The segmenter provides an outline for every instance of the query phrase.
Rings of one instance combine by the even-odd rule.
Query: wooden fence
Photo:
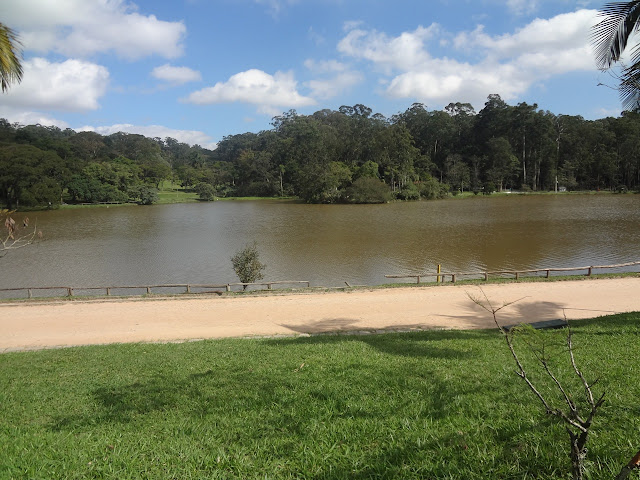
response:
[[[545,274],[546,279],[550,277],[551,272],[564,272],[585,271],[585,276],[591,276],[596,269],[606,269],[621,268],[640,265],[640,261],[613,265],[600,265],[580,267],[562,268],[545,268],[516,271],[490,271],[468,272],[449,272],[397,275],[385,275],[385,278],[401,279],[404,278],[416,278],[418,285],[423,278],[435,278],[435,282],[444,282],[449,276],[454,284],[458,278],[465,276],[472,276],[482,278],[487,282],[490,275],[497,276],[514,276],[517,281],[522,275],[541,273]]]
[[[48,297],[56,297],[65,296],[70,297],[77,296],[78,292],[104,292],[107,296],[111,296],[115,294],[118,296],[129,296],[149,294],[156,293],[167,293],[168,290],[185,290],[177,293],[188,294],[211,293],[221,293],[223,288],[227,293],[233,291],[233,287],[243,286],[243,291],[246,287],[253,286],[266,286],[266,290],[272,290],[274,285],[305,285],[307,288],[311,286],[309,281],[270,281],[272,282],[249,283],[207,284],[181,284],[147,285],[113,286],[103,287],[75,287],[63,286],[41,287],[25,287],[0,289],[0,293],[5,292],[26,292],[27,298],[34,298],[34,292],[38,293],[45,292],[54,292],[50,295],[44,295]],[[142,291],[141,293],[129,294],[116,293],[132,290],[137,291]],[[97,293],[92,296],[98,296],[101,294]]]

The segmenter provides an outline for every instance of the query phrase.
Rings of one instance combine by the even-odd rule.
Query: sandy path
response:
[[[469,300],[467,292],[480,294],[478,287],[448,285],[439,287],[362,290],[347,292],[230,297],[211,297],[158,299],[74,301],[43,304],[14,303],[0,304],[0,351],[5,351],[62,346],[149,341],[172,341],[192,339],[252,336],[309,334],[338,331],[402,330],[440,328],[454,329],[485,328],[493,325],[489,316]],[[564,308],[569,320],[629,311],[640,311],[640,278],[625,278],[545,283],[522,283],[484,286],[484,291],[495,304],[527,297],[505,310],[502,316],[506,323],[528,322],[562,318]]]

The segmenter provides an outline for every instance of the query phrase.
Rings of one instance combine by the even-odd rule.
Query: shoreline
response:
[[[297,197],[286,196],[282,197],[217,197],[213,200],[208,202],[195,197],[195,193],[188,193],[180,190],[159,190],[161,199],[151,205],[183,204],[194,203],[213,203],[217,201],[291,201],[304,204],[307,203]],[[640,192],[630,191],[622,193],[605,190],[600,191],[592,190],[556,192],[552,191],[512,191],[494,192],[488,195],[480,193],[462,192],[455,195],[450,193],[445,197],[434,200],[443,200],[452,199],[461,200],[478,197],[487,198],[495,198],[515,196],[565,195],[634,195]],[[116,203],[103,202],[97,203],[60,204],[54,207],[31,207],[24,209],[17,209],[16,213],[23,213],[56,210],[67,210],[87,208],[101,208],[135,206],[148,206],[134,202]],[[387,203],[425,201],[434,201],[430,200],[421,199],[417,200],[393,200]],[[172,199],[168,197],[177,194],[180,198]]]
[[[498,314],[502,324],[526,323],[562,319],[576,320],[623,312],[640,311],[640,277],[627,277],[555,282],[525,282],[478,285],[450,285],[446,288],[426,288],[404,287],[363,289],[344,291],[281,293],[267,295],[96,299],[49,302],[14,302],[0,303],[0,352],[118,343],[161,342],[174,342],[221,338],[299,336],[340,333],[365,334],[436,329],[470,329],[495,328],[492,318],[467,296],[485,294],[496,305],[519,300]]]

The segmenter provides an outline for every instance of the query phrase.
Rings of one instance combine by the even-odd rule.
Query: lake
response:
[[[432,271],[441,263],[444,271],[462,271],[567,267],[640,261],[640,195],[545,195],[486,197],[372,205],[309,205],[286,201],[223,201],[207,203],[75,209],[29,213],[43,231],[46,239],[37,245],[11,252],[1,260],[0,288],[65,285],[74,286],[101,286],[131,284],[196,283],[225,283],[237,281],[229,258],[247,243],[257,241],[267,280],[308,280],[315,286],[339,286],[345,283],[367,285],[388,283],[384,275]]]

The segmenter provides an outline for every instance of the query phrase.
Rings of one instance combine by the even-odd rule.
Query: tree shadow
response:
[[[560,320],[564,318],[564,313],[567,309],[566,305],[554,302],[539,301],[535,302],[526,300],[528,298],[514,299],[513,303],[507,304],[490,299],[491,302],[491,307],[487,304],[484,297],[476,296],[477,300],[490,308],[501,308],[496,314],[499,324],[503,326],[510,325],[518,325],[524,323],[533,323],[552,320]],[[469,300],[461,304],[463,310],[469,313],[458,315],[447,315],[446,317],[477,328],[494,328],[495,323],[491,313],[480,306],[471,297]]]
[[[193,374],[181,380],[173,376],[159,375],[145,381],[137,381],[131,384],[101,387],[94,390],[92,396],[98,411],[94,411],[89,414],[66,415],[55,418],[50,426],[50,430],[57,431],[106,423],[129,423],[139,416],[170,409],[179,404],[186,397],[199,398],[205,403],[211,402],[212,398],[203,395],[199,386],[201,382],[215,374],[212,370],[201,373]]]
[[[298,333],[305,334],[340,333],[339,332],[357,331],[359,329],[354,326],[360,321],[358,319],[342,318],[326,318],[319,320],[310,322],[303,324],[293,325],[295,324],[279,324],[281,326]]]
[[[419,357],[449,359],[459,359],[470,358],[474,356],[475,352],[445,346],[446,341],[459,341],[495,338],[497,331],[485,330],[426,330],[420,325],[408,325],[396,325],[387,329],[378,329],[374,331],[358,329],[354,330],[332,330],[322,331],[309,337],[272,338],[262,340],[263,344],[276,348],[305,345],[330,345],[356,341],[364,343],[382,353],[406,357]],[[332,322],[322,322],[323,326]],[[301,330],[306,330],[308,326],[304,326]]]

